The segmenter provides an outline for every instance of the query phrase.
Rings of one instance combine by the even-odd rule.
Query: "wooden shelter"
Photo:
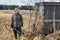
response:
[[[38,7],[39,13],[40,16],[43,21],[42,21],[44,25],[43,26],[44,34],[47,34],[45,35],[55,32],[56,30],[60,30],[60,2],[39,2],[41,3],[36,3],[35,5],[37,9]]]

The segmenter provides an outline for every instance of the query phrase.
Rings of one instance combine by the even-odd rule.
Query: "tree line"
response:
[[[23,6],[13,5],[0,5],[0,10],[13,10],[15,8],[19,8],[21,10],[34,10],[35,7],[33,6],[25,6],[27,5]]]

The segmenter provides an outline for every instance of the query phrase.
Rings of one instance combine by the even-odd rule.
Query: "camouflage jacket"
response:
[[[15,27],[19,27],[23,26],[23,19],[21,14],[19,13],[17,14],[13,14],[11,18],[11,28]]]

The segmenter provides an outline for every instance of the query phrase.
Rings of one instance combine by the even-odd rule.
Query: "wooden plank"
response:
[[[53,19],[44,19],[44,22],[53,22]],[[55,22],[60,22],[60,19],[55,19]]]

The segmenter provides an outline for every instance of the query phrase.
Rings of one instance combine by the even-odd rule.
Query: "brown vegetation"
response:
[[[23,33],[25,33],[21,36],[21,40],[32,40],[33,39],[33,40],[52,40],[53,39],[53,40],[60,40],[60,32],[58,31],[56,33],[54,33],[47,36],[43,35],[43,34],[38,34],[36,35],[36,33],[41,32],[43,27],[42,26],[43,26],[43,24],[42,21],[38,21],[38,24],[36,28],[37,30],[36,30],[36,33],[34,33],[32,35],[33,29],[35,29],[34,26],[32,24],[34,24],[34,19],[36,18],[32,17],[31,22],[30,22],[31,24],[30,24],[31,26],[30,27],[28,25],[29,24],[29,18],[30,18],[29,15],[27,15],[25,14],[25,15],[23,15],[23,22],[24,22],[24,24],[22,28]],[[14,40],[14,34],[13,34],[13,31],[12,28],[10,27],[10,19],[11,19],[11,15],[12,15],[11,13],[13,12],[12,10],[0,10],[0,40]],[[22,10],[20,12],[22,12],[24,14],[24,13],[29,13],[28,9],[26,12],[25,10],[22,11]],[[35,35],[34,34],[35,34]]]

